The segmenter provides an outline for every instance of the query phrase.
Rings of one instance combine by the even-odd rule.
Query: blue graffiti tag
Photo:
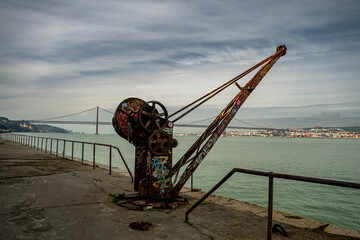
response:
[[[154,157],[153,160],[152,165],[152,169],[154,169],[152,176],[158,180],[154,185],[155,187],[159,187],[160,191],[161,194],[165,194],[167,192],[168,188],[168,182],[170,182],[170,178],[166,178],[169,173],[169,171],[165,165],[168,158],[169,157]]]

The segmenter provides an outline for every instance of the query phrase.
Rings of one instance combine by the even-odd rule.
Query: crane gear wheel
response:
[[[149,132],[153,132],[155,130],[160,130],[164,127],[166,126],[168,119],[168,113],[164,105],[157,101],[150,101],[145,104],[143,104],[139,110],[139,120],[140,124],[145,130]]]
[[[150,136],[148,142],[148,146],[151,153],[155,155],[165,155],[169,154],[169,151],[171,147],[171,143],[169,135],[166,133],[165,132],[156,130]]]

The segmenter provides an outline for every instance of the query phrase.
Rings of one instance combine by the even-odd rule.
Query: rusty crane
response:
[[[278,46],[275,53],[239,75],[200,98],[170,115],[164,105],[157,101],[152,101],[146,102],[138,98],[130,98],[126,99],[119,104],[115,112],[112,122],[117,133],[135,146],[135,172],[134,189],[138,192],[139,196],[147,197],[153,199],[169,199],[178,196],[181,189],[197,168],[204,159],[247,98],[257,86],[263,78],[280,57],[286,54],[286,45]],[[177,146],[177,140],[173,138],[173,131],[174,123],[234,83],[239,88],[239,92],[213,121],[196,141],[177,162],[173,166],[172,157],[173,148]],[[260,70],[249,80],[245,86],[242,87],[236,82],[241,78],[261,66]],[[179,178],[178,177],[180,170],[183,166],[187,166]]]

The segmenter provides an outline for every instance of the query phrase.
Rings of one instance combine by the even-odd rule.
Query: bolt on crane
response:
[[[135,171],[134,190],[137,191],[139,196],[146,197],[153,199],[169,199],[179,196],[180,191],[184,185],[207,155],[242,105],[271,68],[281,56],[285,55],[287,49],[285,45],[279,45],[275,53],[224,84],[184,107],[169,115],[167,110],[163,104],[157,101],[146,101],[134,97],[123,100],[118,106],[114,114],[112,121],[113,126],[118,135],[130,142],[135,146]],[[234,83],[239,88],[239,92],[213,121],[195,142],[177,162],[173,166],[172,157],[173,150],[178,144],[177,140],[173,138],[173,133],[174,123]],[[261,67],[255,75],[242,87],[236,82],[241,78],[260,67]],[[186,168],[178,179],[180,169],[186,165]]]

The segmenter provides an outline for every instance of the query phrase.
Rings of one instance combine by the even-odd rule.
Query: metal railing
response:
[[[84,165],[84,145],[93,145],[93,153],[92,160],[94,170],[96,166],[96,160],[95,156],[96,150],[96,146],[101,146],[109,148],[109,173],[111,176],[112,168],[112,150],[117,151],[129,174],[133,182],[134,181],[132,173],[131,173],[127,164],[125,160],[118,147],[108,144],[90,142],[53,138],[38,136],[34,136],[19,134],[6,134],[6,138],[7,140],[19,143],[41,151],[48,152],[48,142],[50,142],[49,154],[52,154],[58,156],[62,156],[64,160],[65,157],[66,142],[70,142],[72,147],[71,148],[71,160],[74,160],[74,143],[80,143],[82,147],[81,152],[81,164]],[[59,153],[59,142],[63,142],[63,147],[61,155]],[[56,151],[52,151],[53,147],[53,142],[56,142]]]
[[[267,235],[267,239],[270,240],[272,239],[272,223],[273,201],[273,193],[274,189],[273,184],[273,179],[277,178],[300,181],[313,183],[329,185],[349,188],[360,189],[360,183],[347,182],[325,179],[313,178],[300,176],[283,174],[270,172],[266,172],[251,170],[246,169],[234,168],[208,192],[197,202],[189,209],[185,212],[185,222],[188,222],[189,218],[188,215],[199,205],[207,198],[218,188],[231,177],[234,173],[238,172],[255,175],[264,176],[269,178],[268,191],[268,210]]]

